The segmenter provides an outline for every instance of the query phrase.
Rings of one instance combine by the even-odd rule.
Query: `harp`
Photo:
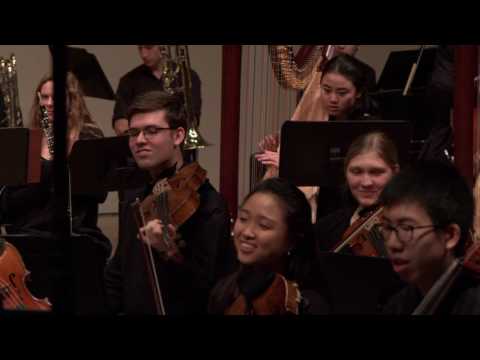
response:
[[[317,100],[321,74],[321,67],[325,60],[332,55],[332,46],[322,45],[272,45],[250,46],[246,45],[241,48],[243,52],[242,65],[242,82],[240,126],[239,167],[239,194],[240,198],[247,194],[264,175],[265,169],[255,158],[258,142],[269,134],[278,134],[280,128],[286,120],[318,121],[327,120],[328,116]]]

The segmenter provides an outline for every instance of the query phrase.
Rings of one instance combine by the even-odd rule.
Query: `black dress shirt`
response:
[[[218,279],[232,271],[236,263],[234,247],[230,235],[230,219],[225,201],[207,180],[199,189],[200,205],[194,214],[177,230],[186,245],[179,249],[184,259],[183,263],[162,259],[154,252],[158,277],[167,315],[206,314],[209,292]],[[110,309],[113,313],[130,314],[156,314],[156,309],[153,294],[149,281],[142,242],[137,237],[138,230],[132,211],[128,211],[123,229],[127,232],[119,243],[113,258],[107,266],[105,273],[105,285]],[[150,193],[152,186],[148,185],[145,189],[139,189],[136,196],[141,198]]]
[[[121,78],[117,89],[116,100],[112,122],[113,125],[117,119],[126,119],[127,109],[137,95],[151,91],[164,91],[164,83],[163,79],[158,79],[146,65],[142,64],[126,74]],[[191,72],[192,90],[192,104],[194,112],[200,120],[202,102],[201,95],[201,82],[197,73],[192,68]]]

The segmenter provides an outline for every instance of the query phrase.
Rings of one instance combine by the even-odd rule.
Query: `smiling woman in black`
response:
[[[241,206],[234,226],[233,237],[238,260],[240,265],[237,271],[221,280],[210,295],[209,313],[220,315],[274,315],[297,314],[327,314],[330,308],[321,293],[321,280],[313,277],[313,267],[316,257],[309,207],[305,197],[301,191],[293,185],[282,179],[273,178],[260,183],[246,198]]]
[[[343,234],[354,223],[379,205],[378,200],[385,186],[399,169],[397,150],[389,138],[384,133],[368,133],[357,139],[350,147],[345,160],[345,175],[347,180],[346,205],[342,208],[318,220],[315,225],[315,233],[318,249],[322,251],[333,251],[341,242]],[[381,254],[386,255],[382,242],[378,241],[375,245]],[[352,253],[349,247],[344,247],[343,253]]]

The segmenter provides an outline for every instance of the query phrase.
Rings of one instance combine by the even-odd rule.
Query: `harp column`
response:
[[[221,141],[220,164],[220,191],[227,201],[231,213],[235,218],[238,201],[238,158],[239,136],[240,108],[241,69],[242,45],[223,45],[222,54],[222,95],[221,118]]]
[[[284,121],[290,119],[296,107],[296,98],[297,94],[294,90],[281,88],[275,77],[270,59],[268,45],[223,45],[222,93],[222,116],[220,168],[220,191],[227,200],[231,214],[235,216],[239,201],[245,197],[250,189],[250,163],[252,154],[258,150],[257,144],[266,135],[279,132]]]

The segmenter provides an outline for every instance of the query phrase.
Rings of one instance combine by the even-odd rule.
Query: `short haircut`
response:
[[[127,118],[130,123],[133,116],[157,111],[165,110],[166,114],[166,120],[169,126],[170,127],[175,129],[181,127],[187,130],[187,124],[186,113],[184,107],[183,97],[178,94],[171,95],[162,91],[152,91],[137,95],[127,110]]]
[[[454,251],[456,256],[462,256],[465,252],[466,243],[473,223],[474,207],[473,191],[455,167],[449,163],[437,161],[426,161],[417,164],[401,172],[394,177],[385,188],[380,198],[381,203],[387,208],[397,204],[410,203],[416,203],[424,209],[431,219],[434,225],[444,227],[450,224],[457,224],[461,230],[461,237]]]

